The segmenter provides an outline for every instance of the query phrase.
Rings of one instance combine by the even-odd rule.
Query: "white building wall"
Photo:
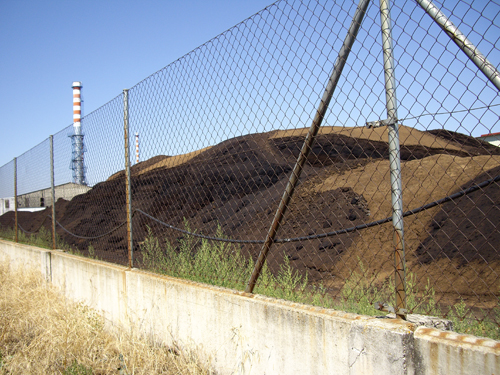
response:
[[[479,137],[479,139],[489,143],[498,147],[500,147],[500,133],[494,133],[490,134],[486,134]]]
[[[18,196],[18,208],[24,208],[47,207],[52,205],[52,195],[51,188],[41,190],[24,194]],[[91,187],[72,183],[69,183],[61,185],[55,187],[55,194],[56,202],[60,197],[66,200],[70,200],[77,195],[83,194],[92,188]],[[41,205],[42,199],[43,197],[43,206]]]
[[[0,198],[0,215],[2,215],[7,212],[10,211],[14,211],[15,207],[15,202],[14,197],[11,197],[7,198]]]
[[[46,209],[44,208],[52,205],[52,195],[51,188],[41,190],[19,195],[17,196],[18,204],[18,211],[29,211],[31,212]],[[77,195],[86,193],[92,187],[71,183],[60,185],[55,187],[55,194],[56,202],[60,197],[68,201]],[[5,198],[0,198],[0,216],[7,212],[15,210],[15,201],[14,197],[9,197]],[[43,200],[43,207],[42,204],[42,198]]]

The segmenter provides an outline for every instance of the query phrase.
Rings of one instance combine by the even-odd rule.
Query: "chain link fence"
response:
[[[0,194],[4,203],[14,196],[16,182],[18,209],[52,206],[51,190],[55,197],[55,223],[59,246],[88,256],[212,284],[361,313],[382,314],[372,306],[406,317],[409,312],[451,318],[457,330],[498,338],[500,318],[499,203],[500,148],[487,142],[500,136],[498,81],[500,6],[497,2],[436,1],[436,6],[450,19],[435,17],[468,37],[465,49],[485,58],[477,66],[431,17],[432,3],[423,0],[398,2],[386,8],[374,1],[280,1],[275,3],[150,76],[82,119],[86,185],[76,184],[71,172],[71,126],[53,136],[54,185],[51,189],[49,140],[22,155],[15,161],[0,168]],[[50,224],[51,210],[18,213],[19,228],[30,233]],[[14,228],[14,211],[0,217],[2,228]]]

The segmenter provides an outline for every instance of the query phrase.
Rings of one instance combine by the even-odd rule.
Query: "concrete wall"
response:
[[[222,374],[490,374],[500,374],[500,342],[426,328],[418,328],[413,324],[392,319],[382,319],[322,309],[205,285],[152,274],[107,263],[74,256],[58,251],[48,251],[0,240],[0,259],[8,259],[13,264],[31,265],[40,269],[47,279],[61,288],[67,297],[84,302],[103,313],[106,318],[115,324],[135,328],[168,345],[173,343],[194,348],[210,358],[215,369]]]

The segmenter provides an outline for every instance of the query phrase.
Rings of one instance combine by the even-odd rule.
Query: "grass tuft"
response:
[[[53,244],[52,239],[52,232],[43,226],[42,226],[37,233],[30,234],[26,233],[21,230],[18,231],[18,243],[21,243],[39,247],[48,249],[52,249]],[[0,238],[2,238],[11,241],[15,241],[15,230],[11,228],[0,227]],[[62,237],[56,234],[56,243],[58,249],[67,250],[69,251],[72,250],[70,245],[67,244]]]

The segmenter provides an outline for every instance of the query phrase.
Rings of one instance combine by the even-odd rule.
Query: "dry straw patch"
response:
[[[0,374],[63,374],[80,375],[95,374],[210,374],[209,365],[201,363],[195,353],[156,344],[132,332],[116,332],[112,334],[104,329],[104,319],[93,310],[83,305],[70,302],[57,290],[43,279],[40,274],[32,270],[22,269],[13,270],[5,263],[0,263]]]

